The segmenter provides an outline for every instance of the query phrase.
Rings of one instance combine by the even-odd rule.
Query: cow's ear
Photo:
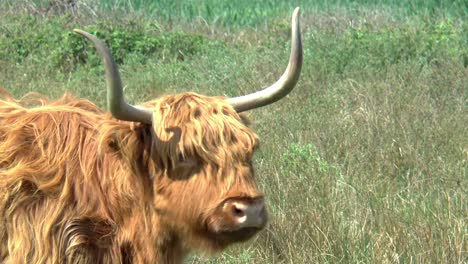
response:
[[[244,113],[240,113],[239,115],[241,119],[241,121],[244,125],[249,126],[253,123],[252,122],[251,119],[247,116],[248,115]]]

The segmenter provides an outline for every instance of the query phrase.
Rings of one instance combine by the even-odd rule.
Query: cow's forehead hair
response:
[[[184,93],[180,94],[166,96],[149,103],[153,109],[153,126],[156,136],[163,142],[172,142],[172,144],[163,144],[162,149],[166,148],[164,153],[175,158],[182,156],[190,156],[195,155],[204,160],[210,162],[214,162],[220,165],[227,162],[238,161],[246,161],[250,159],[258,143],[257,135],[250,129],[244,123],[241,117],[223,97],[213,97],[205,96],[194,93]]]

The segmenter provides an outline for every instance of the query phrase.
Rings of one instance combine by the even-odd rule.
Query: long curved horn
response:
[[[234,108],[237,112],[241,112],[260,107],[276,102],[285,96],[293,89],[297,82],[300,74],[303,60],[303,55],[300,31],[299,16],[299,6],[294,11],[292,17],[292,23],[291,50],[289,63],[285,71],[279,80],[269,87],[257,92],[250,94],[233,98],[228,98],[227,100]]]
[[[112,55],[107,47],[103,42],[93,35],[87,32],[77,29],[72,31],[85,37],[92,42],[98,52],[101,56],[104,62],[107,87],[107,103],[108,109],[116,119],[127,121],[140,122],[148,124],[152,124],[152,111],[149,109],[136,107],[127,103],[124,98],[123,91],[123,87],[118,68],[114,60]]]

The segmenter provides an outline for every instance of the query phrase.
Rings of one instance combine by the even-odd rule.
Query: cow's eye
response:
[[[187,158],[183,156],[185,155],[179,154],[178,157],[178,162],[184,162],[186,159]]]
[[[176,167],[181,168],[193,167],[199,164],[198,159],[194,157],[188,157],[180,154],[178,157],[178,161]]]

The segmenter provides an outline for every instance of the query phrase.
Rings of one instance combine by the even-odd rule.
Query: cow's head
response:
[[[154,203],[160,223],[184,238],[190,247],[212,250],[219,250],[232,243],[247,240],[265,226],[267,218],[263,197],[255,185],[252,163],[252,156],[258,145],[257,135],[245,125],[245,121],[239,113],[248,110],[270,104],[282,98],[292,90],[298,80],[302,64],[302,48],[299,23],[299,10],[297,7],[292,16],[292,39],[290,59],[286,70],[279,80],[271,86],[256,93],[234,98],[210,97],[189,93],[165,96],[141,106],[134,106],[125,102],[122,85],[118,69],[107,47],[93,35],[80,30],[73,30],[91,40],[104,61],[108,91],[108,108],[114,117],[121,120],[152,124],[152,151]]]

